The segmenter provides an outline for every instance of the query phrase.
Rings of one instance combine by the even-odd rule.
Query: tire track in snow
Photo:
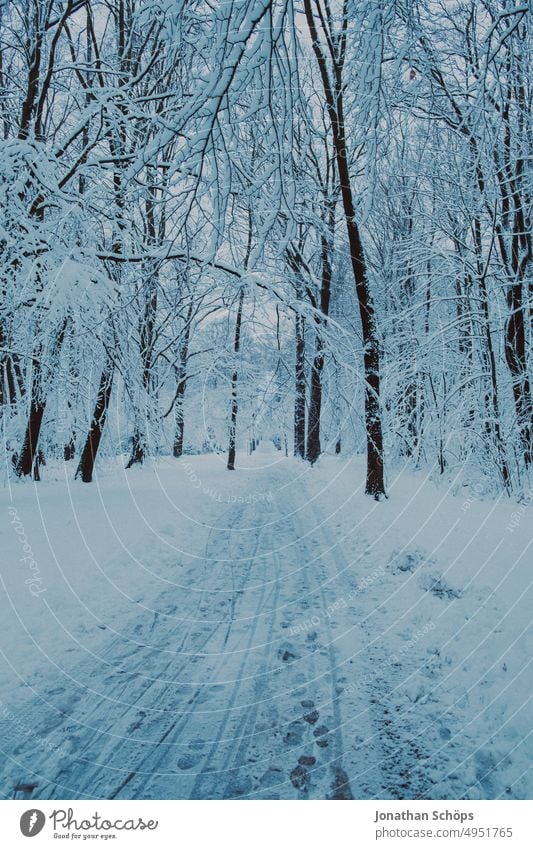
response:
[[[148,753],[136,772],[113,793],[112,798],[118,797],[128,784],[128,794],[144,793],[151,787],[155,788],[163,783],[177,791],[176,785],[188,785],[189,776],[175,770],[173,747],[180,745],[179,740],[202,713],[222,716],[216,739],[210,741],[211,747],[207,755],[202,756],[205,763],[212,763],[212,757],[222,740],[231,712],[235,707],[239,690],[245,677],[244,671],[253,642],[255,627],[249,636],[248,645],[245,649],[239,646],[239,653],[243,655],[232,689],[224,707],[217,706],[215,710],[198,711],[199,704],[208,699],[203,692],[220,686],[227,665],[227,651],[220,651],[220,637],[217,637],[216,650],[212,654],[219,659],[203,673],[205,679],[188,701],[189,710],[179,713],[179,717],[158,741],[153,752]],[[252,550],[247,556],[242,557],[242,542],[239,547],[239,557],[234,558],[237,566],[246,567],[238,587],[232,578],[233,588],[228,625],[224,645],[228,643],[230,633],[235,626],[238,599],[243,595],[258,552],[261,536],[260,531],[255,537]],[[206,549],[206,562],[212,561],[208,553],[210,545],[216,545],[217,551],[224,551],[224,562],[226,570],[233,559],[227,555],[232,549],[231,537],[234,532],[241,534],[245,533],[243,513],[247,512],[243,508],[235,514],[235,510],[229,512],[233,517],[233,522],[222,534],[223,539],[214,535]],[[264,613],[263,608],[265,585],[264,581],[251,619],[255,624]],[[207,648],[218,630],[218,626],[195,652],[197,656]],[[162,744],[172,735],[167,751],[160,751]],[[165,795],[164,788],[159,787],[156,794]],[[235,676],[234,671],[230,669],[230,676]],[[178,796],[186,795],[183,789]],[[233,571],[237,567],[230,565]],[[196,658],[190,658],[191,663]],[[189,793],[195,793],[194,788]]]
[[[64,711],[49,703],[48,728],[42,730],[43,735],[55,728],[62,739],[76,735],[76,751],[68,768],[58,768],[53,752],[45,751],[36,764],[33,746],[31,770],[16,762],[11,763],[2,777],[2,786],[18,783],[10,774],[31,773],[32,781],[39,781],[38,791],[31,797],[62,798],[66,795],[99,798],[106,793],[96,791],[104,771],[111,769],[118,771],[121,767],[109,766],[123,747],[128,748],[132,742],[125,732],[134,723],[129,713],[142,707],[154,688],[163,682],[170,685],[175,684],[188,667],[192,654],[182,663],[171,679],[166,680],[167,672],[176,664],[176,657],[186,644],[199,621],[199,611],[207,593],[211,593],[224,568],[224,561],[218,561],[218,568],[208,568],[216,558],[208,558],[207,553],[204,559],[205,571],[212,578],[208,587],[205,583],[195,606],[193,596],[186,621],[190,623],[178,649],[171,653],[163,667],[150,677],[144,674],[147,664],[154,666],[169,653],[162,653],[155,643],[151,646],[135,642],[135,650],[124,655],[122,651],[125,634],[115,637],[107,649],[99,655],[94,655],[92,660],[114,667],[105,683],[113,683],[112,674],[124,674],[124,682],[118,696],[111,697],[85,686],[83,697],[75,699],[88,704],[86,713],[80,714],[80,704]],[[40,696],[30,702],[20,718],[29,728],[42,725],[43,702],[47,700]],[[177,595],[181,603],[187,599],[170,585],[157,598],[157,602],[176,601]],[[72,674],[66,672],[68,680],[77,687],[88,678],[86,668],[80,668]],[[112,755],[107,762],[95,762],[95,746],[103,746],[105,754],[109,746],[107,737],[111,740]],[[201,652],[225,620],[225,616],[218,620],[200,645],[196,644],[196,652]],[[83,787],[90,787],[90,792],[84,793],[81,786],[74,787],[68,777],[74,770],[84,775]],[[170,631],[175,620],[172,616],[165,616],[165,631]],[[162,714],[161,699],[154,698],[152,709]],[[102,681],[102,671],[96,663],[92,674]],[[154,741],[147,739],[135,742],[135,749],[141,744],[152,745]],[[150,632],[154,633],[154,625],[150,618]],[[74,723],[74,731],[64,732]],[[83,758],[84,753],[90,753],[90,758]],[[132,689],[132,681],[139,678]],[[114,658],[118,649],[120,657]],[[95,724],[88,725],[88,718]],[[194,570],[200,565],[196,561]],[[244,508],[237,508],[241,514]],[[116,714],[110,718],[110,712]],[[127,694],[128,701],[123,700]]]

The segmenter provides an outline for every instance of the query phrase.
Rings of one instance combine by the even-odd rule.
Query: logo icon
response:
[[[37,809],[31,809],[22,814],[20,821],[20,828],[23,835],[27,837],[33,837],[40,833],[45,824],[46,818],[44,813]]]

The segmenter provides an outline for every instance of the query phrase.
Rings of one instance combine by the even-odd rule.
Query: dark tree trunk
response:
[[[315,353],[311,370],[309,411],[308,416],[306,459],[313,465],[318,459],[321,453],[320,429],[321,421],[321,409],[322,391],[321,376],[324,364],[323,349],[323,345],[320,338],[317,335]]]
[[[107,363],[101,375],[95,406],[88,434],[75,477],[80,477],[83,482],[92,482],[95,462],[105,425],[112,387],[114,369],[112,363]]]
[[[179,376],[176,393],[175,412],[175,433],[173,445],[173,456],[177,458],[183,456],[184,440],[184,401],[187,379],[185,375]]]
[[[34,26],[35,30],[30,52],[26,91],[21,110],[18,135],[19,140],[25,140],[30,136],[33,122],[33,132],[36,139],[41,133],[41,123],[38,109],[36,110],[41,80],[41,67],[43,56],[43,44],[45,36],[45,20],[40,20],[39,7],[35,6]],[[30,410],[23,443],[15,469],[16,473],[20,476],[32,474],[33,469],[37,480],[40,478],[36,464],[37,449],[40,432],[46,406],[46,399],[42,396],[41,376],[41,368],[38,361],[34,360],[31,394]],[[35,200],[30,210],[40,221],[43,217],[43,210],[39,208],[39,201]],[[50,58],[50,67],[53,67],[53,53]],[[43,91],[41,101],[45,100]],[[63,335],[60,334],[60,343]]]
[[[342,29],[342,37],[337,38],[332,32],[325,32],[329,39],[332,67],[331,75],[322,48],[312,7],[311,0],[304,0],[305,13],[311,35],[313,48],[321,76],[331,125],[353,274],[361,321],[364,352],[363,356],[365,379],[365,421],[367,444],[367,468],[365,492],[377,498],[385,494],[383,456],[383,444],[380,399],[380,353],[377,332],[375,310],[368,283],[366,262],[355,214],[355,206],[349,170],[349,158],[346,144],[343,95],[344,88],[342,74],[346,48],[346,29]],[[320,25],[327,30],[329,24],[323,16]],[[336,46],[331,50],[332,42]]]
[[[37,364],[34,368],[32,388],[32,397],[29,415],[22,447],[15,468],[17,476],[27,476],[34,472],[35,479],[39,480],[38,470],[36,468],[37,447],[46,405],[46,401],[40,395],[39,385],[40,381],[40,368]]]
[[[42,383],[42,369],[39,359],[41,353],[40,349],[34,358],[31,391],[31,402],[29,415],[22,447],[15,468],[17,475],[24,476],[31,474],[34,468],[42,422],[46,407],[46,400]],[[65,318],[55,341],[54,350],[54,355],[57,356],[63,343],[69,319]],[[37,480],[39,479],[37,470]]]
[[[231,406],[227,468],[229,470],[235,470],[236,442],[236,430],[238,411],[238,398],[237,394],[238,374],[236,365],[232,374],[231,393]],[[244,289],[241,288],[239,298],[235,329],[234,342],[233,351],[236,359],[240,349],[240,345],[243,305],[244,299]]]
[[[383,456],[383,444],[380,403],[380,355],[374,304],[369,290],[365,258],[358,228],[355,218],[355,209],[349,175],[346,147],[344,137],[344,124],[341,112],[340,134],[336,143],[338,167],[353,271],[360,314],[364,349],[365,397],[365,420],[367,443],[367,471],[365,493],[378,498],[385,493]]]
[[[508,295],[508,300],[510,315],[507,321],[505,351],[506,361],[512,376],[513,394],[524,463],[526,467],[530,466],[533,460],[533,410],[531,389],[527,367],[526,337],[522,299],[522,284],[510,288]]]
[[[181,457],[183,453],[184,441],[184,401],[187,383],[187,370],[191,324],[193,309],[193,302],[191,298],[187,314],[183,338],[179,353],[179,365],[176,372],[177,384],[175,404],[175,433],[173,445],[173,456],[177,458]]]
[[[324,201],[323,222],[325,230],[321,238],[321,274],[320,303],[321,317],[316,319],[315,353],[311,371],[310,396],[308,422],[306,458],[313,465],[318,459],[321,453],[320,429],[321,425],[322,393],[322,375],[324,364],[324,344],[321,334],[329,314],[332,274],[332,257],[335,222],[335,200],[328,198]]]
[[[63,454],[65,461],[69,461],[75,458],[75,442],[73,436],[69,441],[64,447]]]
[[[144,459],[145,453],[144,437],[140,429],[137,429],[132,436],[132,447],[129,459],[126,465],[126,469],[130,469],[133,465],[142,463]]]
[[[20,368],[18,357],[14,354],[4,353],[0,353],[0,406],[16,404],[19,397],[24,396],[24,384]],[[1,322],[0,325],[0,348],[4,349],[8,347],[8,337],[4,330]]]
[[[306,405],[305,351],[305,320],[303,316],[296,314],[295,321],[295,335],[296,347],[295,370],[295,391],[294,414],[294,456],[304,458],[305,454]]]
[[[525,80],[527,63],[519,48],[516,57],[517,63],[514,84],[508,87],[501,114],[505,126],[503,160],[495,148],[493,152],[500,187],[502,208],[500,222],[496,227],[500,252],[510,283],[507,289],[507,301],[509,312],[505,335],[505,358],[512,377],[516,416],[524,464],[528,468],[533,461],[533,409],[531,387],[528,371],[528,359],[525,311],[529,309],[531,288],[524,290],[528,283],[528,271],[533,260],[533,240],[528,212],[531,208],[531,195],[528,181],[523,179],[528,167],[528,158],[513,152],[513,135],[518,134],[525,145],[522,149],[527,151],[529,103]],[[521,117],[514,127],[512,117],[513,111],[512,102],[515,97]],[[478,164],[478,183],[480,191],[484,190],[484,177]],[[511,233],[510,243],[506,242],[505,235]]]
[[[179,458],[183,455],[184,439],[184,416],[183,403],[186,385],[186,381],[183,379],[178,383],[175,410],[175,432],[173,444],[173,456]]]

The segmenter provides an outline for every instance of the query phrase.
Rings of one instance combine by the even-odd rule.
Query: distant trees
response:
[[[526,173],[525,162],[531,155],[531,21],[527,5],[490,2],[480,5],[472,2],[453,10],[441,9],[438,15],[423,3],[414,4],[414,16],[408,21],[416,44],[410,58],[419,75],[417,105],[421,113],[439,121],[439,138],[454,137],[455,156],[447,177],[452,197],[457,198],[457,211],[450,215],[448,235],[455,245],[455,257],[461,266],[458,303],[464,348],[471,348],[475,339],[484,340],[478,347],[484,374],[484,426],[487,452],[495,458],[503,486],[511,487],[511,462],[527,467],[531,464],[532,415],[530,375],[531,325],[527,317],[531,309],[531,172]],[[510,373],[515,413],[514,422],[501,418],[509,386],[502,371],[501,350]],[[512,459],[509,452],[511,445],[516,455]]]

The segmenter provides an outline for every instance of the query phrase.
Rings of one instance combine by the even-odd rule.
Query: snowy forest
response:
[[[385,492],[384,463],[407,457],[415,465],[436,462],[441,473],[465,464],[508,492],[524,487],[532,457],[530,358],[531,258],[531,26],[527,6],[504,2],[396,3],[281,3],[44,2],[1,3],[2,289],[0,325],[2,427],[17,476],[35,476],[50,457],[76,461],[74,473],[91,482],[97,455],[124,453],[130,466],[150,455],[225,450],[233,469],[236,445],[274,437],[282,449],[314,463],[322,452],[367,452],[367,492],[378,497]]]
[[[86,740],[85,771],[71,764],[80,742],[45,745],[40,769],[17,754],[3,769],[2,795],[112,798],[241,797],[270,792],[286,797],[524,797],[523,701],[486,719],[493,740],[512,713],[496,754],[482,747],[483,727],[466,727],[486,706],[460,705],[456,730],[428,719],[452,767],[431,766],[415,737],[424,709],[445,710],[427,689],[437,677],[461,669],[470,638],[454,636],[459,621],[474,619],[484,646],[470,681],[479,680],[521,635],[495,626],[516,603],[514,626],[522,625],[524,568],[533,466],[532,358],[533,25],[529,3],[513,0],[0,0],[0,412],[3,448],[2,487],[10,510],[5,538],[14,549],[2,583],[11,601],[13,655],[0,681],[24,711],[28,754],[35,746],[28,680],[34,690],[57,681],[32,677],[35,640],[65,670],[59,621],[85,645],[130,676],[124,645],[135,642],[134,615],[105,597],[119,589],[144,609],[135,664],[153,643],[154,704],[173,705],[163,645],[198,662],[225,651],[227,664],[205,670],[206,687],[232,676],[245,688],[227,709],[255,741],[262,723],[239,711],[250,696],[239,653],[245,640],[245,662],[273,684],[270,660],[252,660],[260,642],[276,643],[271,658],[294,677],[288,685],[306,714],[302,720],[279,708],[295,763],[263,780],[221,752],[233,732],[227,723],[209,760],[228,779],[222,788],[203,770],[193,775],[200,749],[181,755],[176,785],[160,755],[184,718],[150,725],[151,706],[135,726],[131,684],[126,708],[108,726],[125,734],[124,774],[102,766],[117,759],[108,734]],[[378,609],[385,592],[394,642],[377,657],[368,647],[358,681],[382,694],[372,709],[379,747],[367,784],[342,757],[353,743],[337,704],[343,686],[351,719],[359,687],[337,677],[348,660],[331,656],[337,637],[320,632],[336,616],[342,630]],[[286,599],[322,592],[320,605],[248,632],[269,603],[268,556],[282,577],[287,557],[276,553],[277,536],[294,554],[294,585],[284,576]],[[468,583],[498,549],[490,593],[518,563],[510,601],[497,611]],[[395,738],[390,729],[406,705],[383,708],[396,675],[410,714]],[[327,732],[344,727],[324,765],[303,749],[300,725],[315,738],[320,758],[328,754]],[[314,633],[330,672],[297,667]],[[19,534],[32,549],[33,573],[21,591]],[[309,696],[304,682],[334,675],[333,697]],[[169,550],[188,564],[176,600]],[[508,689],[509,659],[499,665],[491,705]],[[351,578],[351,589],[307,570],[306,562]],[[118,576],[118,539],[138,565]],[[457,652],[447,658],[439,623],[443,613]],[[152,555],[139,526],[158,522]],[[328,728],[315,715],[320,698],[331,706]],[[449,692],[459,703],[466,679],[453,677]],[[350,572],[369,544],[372,554],[361,574]],[[282,524],[312,505],[302,528]],[[151,562],[152,596],[137,566]],[[413,635],[397,623],[414,606]],[[227,608],[208,610],[229,586]],[[140,726],[150,743],[130,748]],[[412,544],[427,515],[427,539]],[[13,734],[13,723],[0,715],[2,734]],[[180,680],[199,680],[198,665],[186,672]],[[27,683],[15,690],[13,663]],[[188,629],[180,650],[175,638],[180,627]],[[206,572],[195,572],[200,547]],[[443,578],[452,559],[458,574]],[[400,599],[416,583],[416,598]],[[471,615],[454,613],[471,603]]]

